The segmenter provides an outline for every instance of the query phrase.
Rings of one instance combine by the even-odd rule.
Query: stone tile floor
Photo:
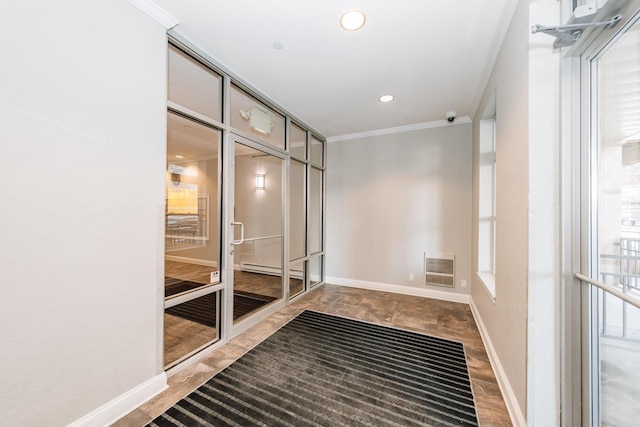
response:
[[[169,378],[169,388],[165,391],[136,409],[113,425],[115,427],[128,427],[143,426],[218,373],[304,310],[308,309],[432,335],[463,342],[480,426],[508,426],[512,425],[477,327],[468,305],[418,297],[331,285],[323,285],[310,292],[195,363],[178,372]]]

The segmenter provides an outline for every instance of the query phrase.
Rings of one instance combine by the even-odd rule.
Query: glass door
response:
[[[167,120],[168,129],[166,188],[165,245],[164,362],[167,369],[219,339],[220,300],[219,293],[222,288],[219,269],[220,251],[220,175],[219,170],[221,138],[221,131],[169,111]]]
[[[590,102],[589,115],[589,186],[587,200],[589,224],[588,243],[583,246],[589,255],[587,268],[590,277],[633,298],[640,300],[640,25],[637,15],[602,43],[601,48],[587,60]],[[640,393],[640,370],[637,363],[640,352],[640,310],[611,293],[592,285],[585,289],[584,310],[585,353],[589,380],[583,390],[583,400],[588,399],[589,413],[585,415],[593,426],[636,426],[640,415],[640,407],[635,399]]]
[[[284,306],[284,262],[284,218],[285,156],[277,151],[240,137],[232,137],[232,160],[230,173],[233,179],[230,191],[233,196],[230,200],[231,218],[230,228],[231,243],[228,276],[233,288],[229,295],[228,305],[231,316],[230,322],[234,327],[231,337],[245,328],[236,328],[237,324],[251,325]],[[254,317],[259,312],[263,314]]]
[[[220,339],[222,279],[220,275],[221,249],[222,164],[221,151],[223,134],[220,123],[222,116],[222,76],[173,45],[168,46],[168,90],[165,223],[165,241],[164,332],[163,336],[165,369],[169,369]]]

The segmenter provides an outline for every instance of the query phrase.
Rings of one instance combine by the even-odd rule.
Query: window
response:
[[[487,108],[479,125],[479,179],[478,240],[478,276],[494,301],[496,296],[495,289],[496,220],[496,145],[495,132],[496,128],[495,109],[495,94]]]

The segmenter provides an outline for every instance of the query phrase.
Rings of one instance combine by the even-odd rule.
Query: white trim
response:
[[[72,423],[68,427],[86,427],[110,425],[141,405],[168,388],[166,373],[162,372],[114,399]]]
[[[366,289],[396,293],[436,299],[452,302],[463,303],[469,304],[470,298],[469,294],[462,294],[451,292],[402,285],[356,280],[351,279],[326,276],[324,282],[331,284]]]
[[[495,285],[495,274],[491,272],[476,272],[477,275],[485,290],[492,300],[495,305],[496,300]]]
[[[167,30],[169,30],[175,27],[179,24],[179,20],[170,14],[151,0],[128,0],[129,2],[162,26]]]
[[[469,304],[475,321],[477,325],[486,350],[497,381],[513,425],[517,427],[526,427],[524,415],[520,407],[495,349],[477,308],[472,297]]]
[[[215,261],[204,260],[195,258],[184,257],[171,255],[165,255],[165,260],[180,262],[191,264],[206,266],[213,267],[218,267],[218,263]]]
[[[342,135],[338,136],[328,137],[326,140],[327,143],[331,143],[340,141],[358,139],[368,137],[399,133],[425,129],[446,126],[454,126],[454,125],[471,123],[471,119],[467,116],[456,118],[454,123],[451,123],[446,120],[440,120],[409,125],[402,126],[356,133]]]

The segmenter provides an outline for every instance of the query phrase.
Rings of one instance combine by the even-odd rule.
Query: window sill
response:
[[[496,300],[495,285],[495,274],[491,272],[477,272],[477,275],[484,288],[488,294],[491,298],[494,305]]]

